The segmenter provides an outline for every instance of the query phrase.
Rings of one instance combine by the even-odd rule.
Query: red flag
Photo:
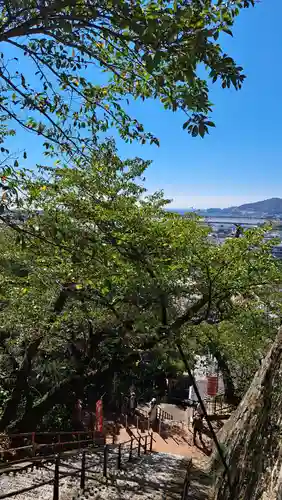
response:
[[[216,396],[218,388],[218,380],[216,376],[211,376],[207,377],[207,394],[210,396]]]

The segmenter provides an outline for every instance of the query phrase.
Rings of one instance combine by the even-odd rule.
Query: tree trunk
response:
[[[0,432],[4,431],[11,421],[16,417],[19,405],[22,399],[22,395],[29,390],[28,383],[28,378],[30,373],[32,360],[37,353],[39,347],[43,337],[39,337],[29,344],[20,367],[16,372],[16,378],[15,385],[10,398],[7,403],[0,421]]]
[[[93,370],[89,373],[89,368],[87,364],[79,366],[76,373],[58,383],[43,396],[38,403],[34,404],[32,407],[28,406],[25,413],[20,419],[16,420],[16,412],[9,412],[9,419],[7,418],[5,422],[10,432],[13,431],[22,432],[35,431],[42,421],[43,417],[56,406],[64,404],[67,395],[71,392],[76,392],[81,386],[84,390],[85,385],[91,382],[97,387],[97,394],[101,392],[101,388],[104,388],[110,379],[112,381],[115,373],[120,374],[128,374],[131,365],[138,360],[140,356],[140,352],[138,350],[125,352],[123,357],[119,352],[106,362],[101,370]],[[158,339],[154,339],[149,341],[145,341],[141,348],[143,350],[147,350],[153,347],[158,343]]]
[[[57,384],[42,397],[39,402],[32,406],[32,408],[29,407],[27,411],[20,420],[13,422],[9,428],[10,431],[24,432],[35,431],[38,426],[42,421],[43,417],[57,405],[63,405],[67,394],[68,396],[70,392],[75,393],[87,384],[91,383],[97,387],[97,393],[99,393],[109,378],[113,379],[114,375],[118,368],[118,366],[123,368],[127,367],[125,362],[116,364],[113,360],[109,365],[105,365],[102,370],[95,370],[89,371],[88,366],[81,367],[80,371],[66,378]]]
[[[69,393],[69,391],[75,392],[77,384],[85,383],[87,379],[90,380],[96,376],[96,372],[93,372],[86,375],[80,374],[76,374],[69,377],[56,384],[52,389],[48,391],[38,403],[33,406],[28,408],[26,412],[21,419],[13,423],[9,430],[24,432],[34,431],[38,425],[42,420],[43,416],[47,414],[54,406],[64,404],[64,395]]]
[[[218,458],[214,455],[212,464],[217,473],[217,479],[214,490],[214,500],[274,500],[282,498],[282,451],[281,446],[282,424],[282,329],[281,327],[269,352],[265,358],[250,387],[237,409],[223,428],[219,436],[230,470],[230,475],[232,486],[232,492],[230,492],[223,473],[218,464]]]

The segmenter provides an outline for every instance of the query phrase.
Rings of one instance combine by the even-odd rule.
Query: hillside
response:
[[[182,215],[187,212],[195,212],[202,216],[231,215],[245,215],[252,214],[256,216],[282,216],[282,198],[272,198],[256,202],[243,204],[239,206],[233,206],[226,208],[210,208],[199,210],[193,208],[181,209],[170,209],[172,212],[176,212]]]
[[[277,214],[281,214],[282,212],[282,199],[278,198],[273,198],[265,200],[264,200],[252,203],[249,203],[241,205],[237,207],[232,207],[224,210],[229,211],[236,212],[251,211],[257,213]]]

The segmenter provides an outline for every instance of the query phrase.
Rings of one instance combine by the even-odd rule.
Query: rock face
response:
[[[243,400],[224,427],[219,436],[219,440],[226,455],[230,472],[231,492],[217,456],[213,455],[212,466],[216,473],[216,479],[213,496],[214,500],[282,500],[282,494],[282,327],[278,333],[275,341],[263,362]]]

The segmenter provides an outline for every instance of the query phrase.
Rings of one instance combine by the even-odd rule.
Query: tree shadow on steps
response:
[[[174,440],[175,441],[177,445],[186,445],[184,444],[192,445],[192,433],[190,429],[189,429],[186,424],[184,427],[178,425],[174,425],[166,424],[161,429],[160,435],[165,441],[170,438]]]
[[[157,498],[180,499],[185,475],[188,463],[187,459],[181,459],[172,455],[160,454],[152,454],[143,457],[135,462],[128,463],[124,472],[117,472],[109,477],[107,483],[109,488],[114,488],[114,492],[111,497],[116,500],[121,500],[125,498],[125,493],[131,493],[130,497],[137,500],[139,494],[140,498]]]
[[[198,467],[192,463],[191,473],[190,474],[191,480],[190,487],[188,491],[188,500],[206,500],[210,497],[210,493],[213,481],[212,475],[208,472]]]

